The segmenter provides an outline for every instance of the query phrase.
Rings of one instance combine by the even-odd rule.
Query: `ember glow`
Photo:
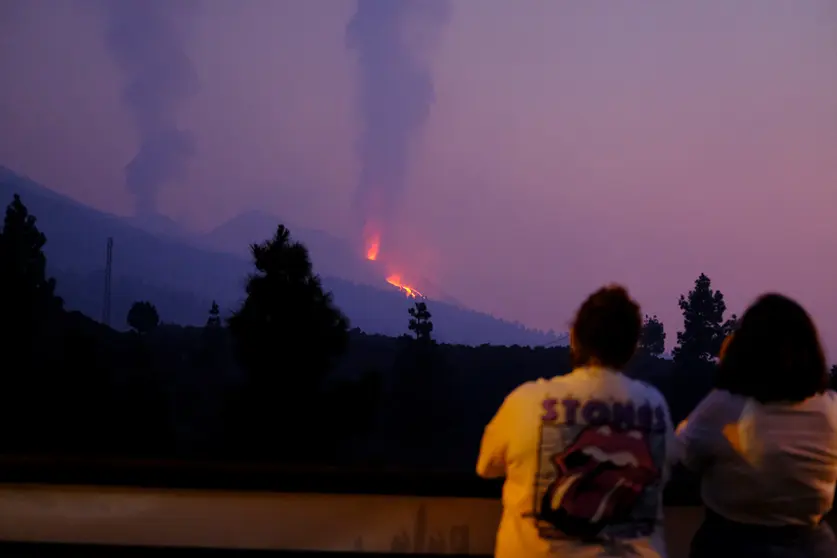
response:
[[[367,249],[366,256],[368,260],[373,261],[377,260],[378,255],[380,246],[379,238],[374,237],[369,241]]]
[[[425,298],[421,292],[414,288],[402,282],[400,275],[391,275],[385,280],[390,284],[396,287],[403,292],[408,296],[414,298]]]
[[[381,240],[380,228],[375,222],[367,221],[364,225],[362,235],[365,245],[366,250],[365,255],[368,261],[377,261],[380,254]]]

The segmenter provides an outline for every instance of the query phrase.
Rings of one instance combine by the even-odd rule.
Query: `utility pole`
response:
[[[102,323],[108,326],[110,325],[111,301],[111,288],[112,264],[113,238],[109,237],[107,240],[106,259],[105,276],[104,295],[102,315]]]

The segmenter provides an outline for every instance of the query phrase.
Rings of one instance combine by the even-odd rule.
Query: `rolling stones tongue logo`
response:
[[[581,537],[594,536],[606,526],[626,519],[645,488],[659,476],[659,471],[652,458],[645,433],[639,430],[619,430],[606,426],[587,426],[563,452],[555,455],[552,460],[558,475],[544,493],[538,518],[567,535]]]

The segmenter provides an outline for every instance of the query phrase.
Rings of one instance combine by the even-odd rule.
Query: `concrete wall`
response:
[[[501,509],[499,501],[479,498],[458,498],[277,493],[22,485],[0,485],[0,540],[100,544],[355,552],[379,552],[492,555],[494,536]],[[666,526],[671,558],[686,558],[689,541],[702,516],[700,508],[666,508]]]

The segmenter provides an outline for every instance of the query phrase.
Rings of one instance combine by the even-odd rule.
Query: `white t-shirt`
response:
[[[837,480],[837,394],[830,391],[798,403],[779,403],[763,404],[751,399],[718,390],[710,393],[692,412],[684,425],[678,428],[678,440],[684,465],[701,474],[701,489],[703,501],[708,508],[733,521],[765,525],[814,525],[831,509]]]
[[[567,375],[523,384],[509,395],[485,430],[476,471],[482,477],[505,477],[503,492],[503,513],[496,540],[495,554],[496,558],[637,556],[648,557],[666,557],[662,525],[662,493],[675,453],[673,430],[667,404],[655,388],[611,370],[600,368],[580,368]]]

